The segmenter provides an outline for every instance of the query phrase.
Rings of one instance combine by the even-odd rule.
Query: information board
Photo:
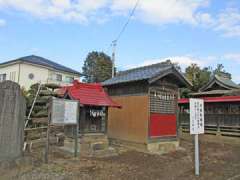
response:
[[[204,132],[204,101],[201,99],[195,99],[191,98],[190,101],[190,134],[203,134]]]
[[[54,98],[52,101],[51,121],[52,124],[77,124],[78,114],[78,101],[69,100],[63,99]]]

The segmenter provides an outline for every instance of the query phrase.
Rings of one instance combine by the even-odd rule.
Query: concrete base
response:
[[[164,141],[159,140],[157,141],[145,143],[138,143],[124,140],[114,139],[110,139],[110,143],[111,145],[120,146],[130,149],[136,150],[142,152],[148,153],[161,154],[168,153],[174,151],[176,151],[179,147],[179,142],[178,140]]]
[[[116,146],[123,147],[127,149],[131,149],[143,152],[147,152],[147,147],[145,143],[141,143],[129,141],[117,139],[110,138],[109,141],[110,145]]]
[[[78,152],[80,155],[81,156],[92,156],[103,157],[117,155],[117,154],[114,148],[110,147],[109,146],[109,142],[107,136],[104,134],[83,134],[79,140],[79,146]],[[66,151],[64,152],[74,153],[74,148],[75,144],[74,139],[68,138],[64,140],[64,145],[63,147],[59,147],[60,149]]]
[[[171,141],[169,142],[156,142],[147,144],[147,148],[149,152],[153,153],[162,154],[168,153],[174,151],[176,151],[178,149],[179,145],[179,141]]]
[[[75,153],[75,143],[74,139],[71,139],[69,138],[64,141],[64,146],[57,147],[60,149],[66,152],[73,154]],[[80,153],[80,147],[79,146],[80,142],[79,141],[78,148],[77,152]]]
[[[90,155],[94,153],[95,151],[104,150],[108,149],[109,145],[108,139],[106,135],[104,134],[86,134],[81,137],[80,145],[81,143],[81,153],[86,155]]]

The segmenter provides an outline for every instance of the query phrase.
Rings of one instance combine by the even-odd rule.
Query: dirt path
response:
[[[74,179],[99,180],[97,179],[104,180],[112,179],[116,180],[121,179],[139,179],[148,180],[152,179],[154,180],[158,179],[167,180],[190,180],[194,179],[203,180],[236,180],[240,179],[240,146],[215,143],[200,142],[201,152],[201,175],[198,179],[194,175],[193,145],[191,141],[181,140],[181,145],[185,150],[175,152],[164,155],[154,155],[132,151],[126,151],[117,156],[105,158],[85,158],[75,159],[70,156],[57,151],[52,152],[50,158],[50,164],[46,165],[42,163],[40,158],[42,150],[34,153],[31,155],[35,162],[31,165],[23,167],[22,166],[3,173],[0,179],[11,179],[26,180],[30,179],[39,180],[45,179],[62,180]]]

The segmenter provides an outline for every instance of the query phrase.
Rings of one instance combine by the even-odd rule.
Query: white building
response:
[[[31,55],[33,56],[28,56],[2,63],[0,63],[0,82],[6,80],[10,80],[19,83],[21,87],[23,87],[27,89],[33,84],[41,82],[42,83],[54,83],[60,85],[68,85],[72,83],[75,79],[79,80],[81,74],[78,72],[74,70],[44,58],[37,56]]]

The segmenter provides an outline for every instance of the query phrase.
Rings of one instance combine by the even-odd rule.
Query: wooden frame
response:
[[[50,139],[50,130],[51,126],[50,125],[52,122],[52,110],[53,102],[53,98],[51,98],[48,104],[48,117],[47,134],[46,143],[45,147],[44,162],[47,163],[48,163],[48,158],[50,142],[49,143]],[[77,121],[75,125],[76,128],[75,133],[75,143],[74,152],[74,156],[77,157],[78,147],[78,142],[79,126],[79,120],[78,122],[79,116],[79,102],[77,101],[75,101],[73,102],[77,102],[77,109],[76,107],[77,113],[76,112],[77,118],[76,116]],[[56,124],[59,125],[66,125],[64,124]],[[74,101],[72,100],[67,100],[70,101]],[[62,100],[64,100],[63,98]]]
[[[174,85],[170,85],[168,82],[167,84],[163,84],[160,86],[158,86],[154,85],[149,87],[148,95],[149,97],[149,111],[148,128],[148,140],[151,141],[155,139],[155,140],[170,139],[176,139],[178,136],[178,120],[177,105],[178,93],[177,89]],[[173,100],[172,100],[174,104],[174,108],[171,112],[169,111],[160,111],[156,113],[163,114],[174,114],[176,117],[176,136],[158,136],[152,137],[150,134],[151,113],[152,113],[156,112],[152,110],[152,106],[153,106],[151,101],[152,101],[151,95],[151,91],[159,91],[159,92],[163,91],[170,94],[173,94],[174,98]]]

